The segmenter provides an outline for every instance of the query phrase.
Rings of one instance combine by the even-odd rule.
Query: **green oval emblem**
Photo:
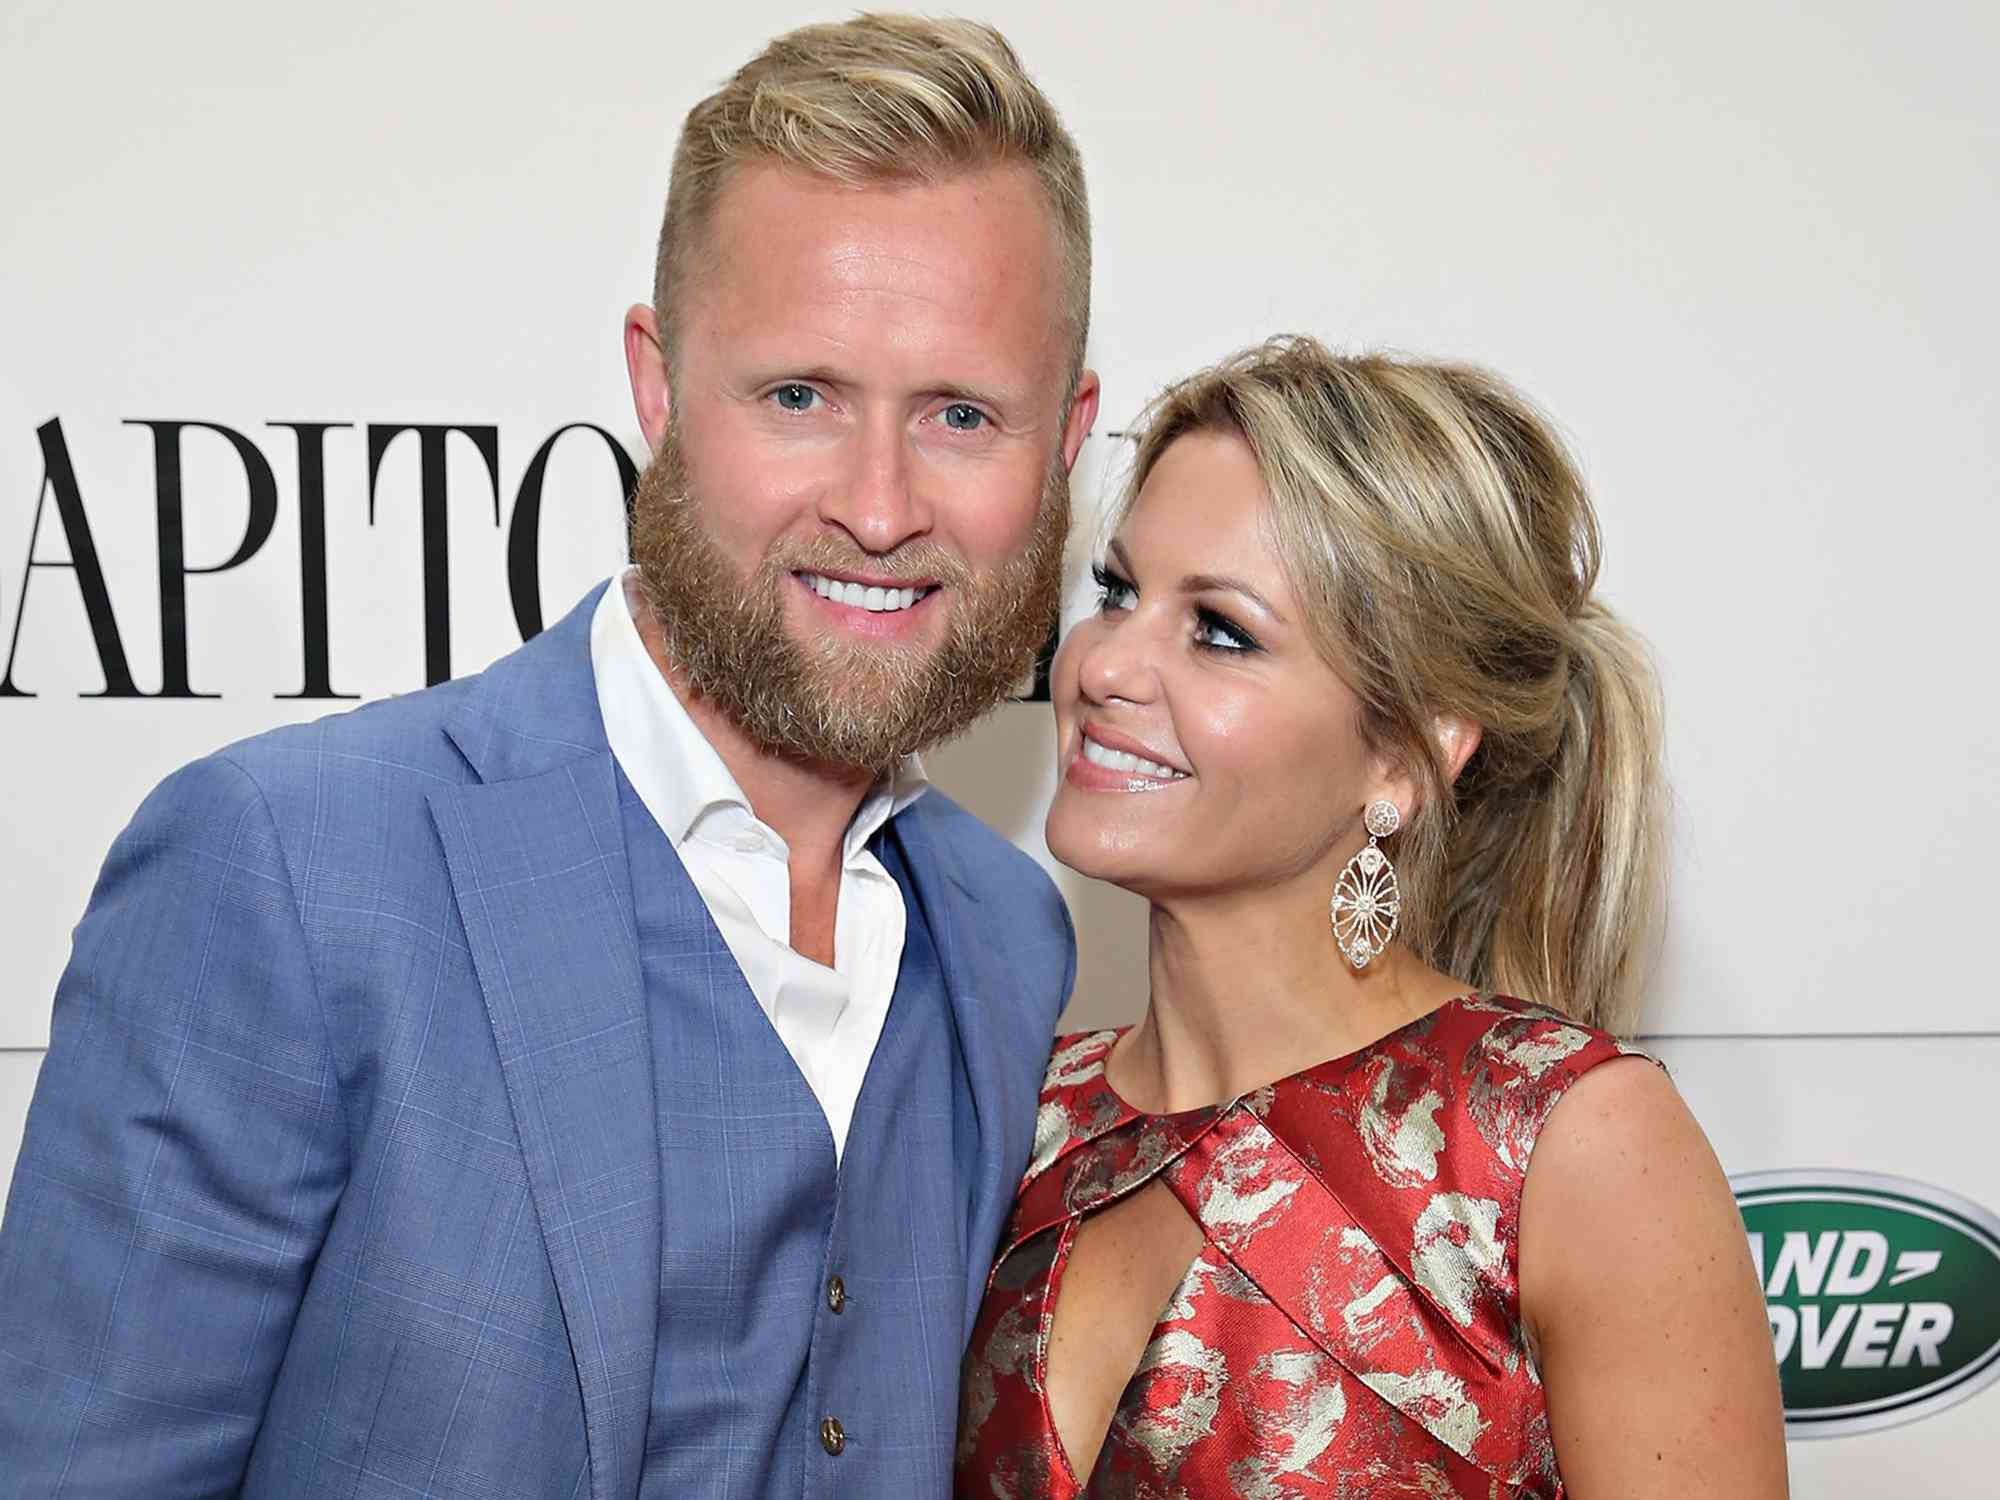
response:
[[[1954,1194],[1897,1176],[1827,1170],[1764,1172],[1730,1178],[1764,1290],[1781,1380],[1788,1437],[1834,1436],[1908,1422],[1965,1399],[2000,1377],[2000,1216]]]

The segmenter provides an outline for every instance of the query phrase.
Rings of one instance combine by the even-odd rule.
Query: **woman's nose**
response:
[[[1148,643],[1143,632],[1131,619],[1109,620],[1099,617],[1077,625],[1067,646],[1076,652],[1079,691],[1092,702],[1105,703],[1115,701],[1144,702],[1152,697],[1156,681]]]

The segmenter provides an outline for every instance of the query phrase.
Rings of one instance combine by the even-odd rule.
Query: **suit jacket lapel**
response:
[[[971,1182],[967,1220],[963,1342],[970,1339],[996,1250],[1030,1146],[1042,1056],[1024,1056],[1005,1028],[1005,1011],[1014,977],[982,918],[977,896],[959,872],[957,852],[948,841],[934,837],[921,801],[895,820],[910,876],[937,949],[957,1033],[976,1126],[976,1141],[959,1152],[958,1166]]]
[[[638,1485],[657,1334],[661,1210],[653,1063],[613,760],[605,744],[587,646],[594,591],[565,621],[475,681],[447,729],[482,778],[481,784],[437,790],[429,797],[495,1040],[532,1194],[577,1368],[591,1462],[593,1500],[625,1500]]]

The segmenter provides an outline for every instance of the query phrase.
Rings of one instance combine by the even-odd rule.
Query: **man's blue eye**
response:
[[[943,414],[946,425],[953,430],[964,431],[975,431],[986,421],[985,414],[967,403],[953,403],[945,408]]]
[[[797,382],[781,385],[772,393],[781,409],[794,412],[803,412],[810,409],[818,394],[809,386]]]

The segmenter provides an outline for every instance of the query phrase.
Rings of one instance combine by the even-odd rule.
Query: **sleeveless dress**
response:
[[[1302,1500],[1440,1500],[1562,1496],[1542,1390],[1521,1327],[1516,1271],[1518,1211],[1525,1171],[1541,1124],[1570,1083],[1627,1050],[1616,1039],[1539,1007],[1502,997],[1461,997],[1356,1052],[1310,1068],[1222,1105],[1159,1117],[1135,1112],[1107,1084],[1103,1066],[1119,1031],[1058,1037],[1041,1098],[1034,1149],[965,1359],[956,1474],[958,1500]],[[1205,1242],[1160,1317],[1086,1483],[1071,1471],[1044,1396],[1047,1347],[1068,1250],[1084,1217],[1159,1177],[1203,1232]]]

